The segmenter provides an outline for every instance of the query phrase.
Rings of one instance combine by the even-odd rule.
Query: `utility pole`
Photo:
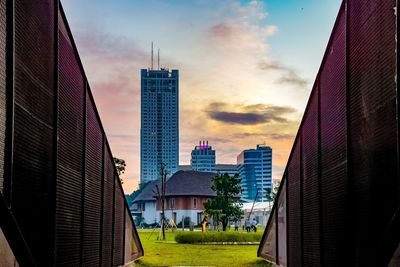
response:
[[[254,206],[258,196],[259,191],[257,189],[256,194],[256,195],[253,202],[250,212],[248,216],[248,220],[250,220],[250,217],[253,211]]]

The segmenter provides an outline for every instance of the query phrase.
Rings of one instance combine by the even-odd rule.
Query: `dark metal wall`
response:
[[[6,121],[6,56],[5,58],[6,52],[6,9],[5,0],[0,0],[0,61],[0,191],[3,191],[3,183],[4,161],[5,135]]]
[[[400,241],[399,160],[398,88],[396,81],[397,68],[396,55],[396,35],[397,31],[395,9],[397,2],[393,0],[351,0],[343,1],[292,150],[278,195],[278,199],[272,211],[267,227],[257,255],[285,266],[386,266]],[[282,214],[282,209],[277,207],[286,207],[286,214]],[[272,238],[277,243],[271,244]]]
[[[131,217],[129,211],[106,137],[74,42],[64,14],[58,1],[51,0],[33,1],[24,0],[0,1],[0,173],[0,201],[9,207],[0,210],[1,227],[20,264],[30,266],[118,266],[142,256],[143,250]],[[22,236],[19,242],[9,241],[15,238],[15,232]],[[124,243],[128,235],[130,244]]]

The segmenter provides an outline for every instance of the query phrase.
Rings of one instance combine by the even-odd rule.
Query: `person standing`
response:
[[[251,226],[250,227],[250,222],[251,221],[247,220],[245,222],[245,227],[247,232],[250,232]]]

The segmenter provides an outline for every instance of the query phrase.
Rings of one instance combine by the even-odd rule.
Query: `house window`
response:
[[[176,199],[172,198],[170,200],[170,209],[175,209],[175,200]]]
[[[142,211],[145,211],[145,202],[143,202],[142,205]]]
[[[197,198],[194,198],[193,201],[194,208],[197,208]]]

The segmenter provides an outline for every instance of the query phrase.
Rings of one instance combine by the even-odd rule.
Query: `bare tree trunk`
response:
[[[166,222],[165,215],[165,183],[166,177],[165,164],[163,163],[161,163],[161,187],[162,185],[161,194],[162,212],[162,218],[161,223],[162,235],[164,241],[165,239],[165,226]]]
[[[223,231],[227,231],[226,230],[228,224],[228,220],[224,219],[223,218],[222,223]]]

